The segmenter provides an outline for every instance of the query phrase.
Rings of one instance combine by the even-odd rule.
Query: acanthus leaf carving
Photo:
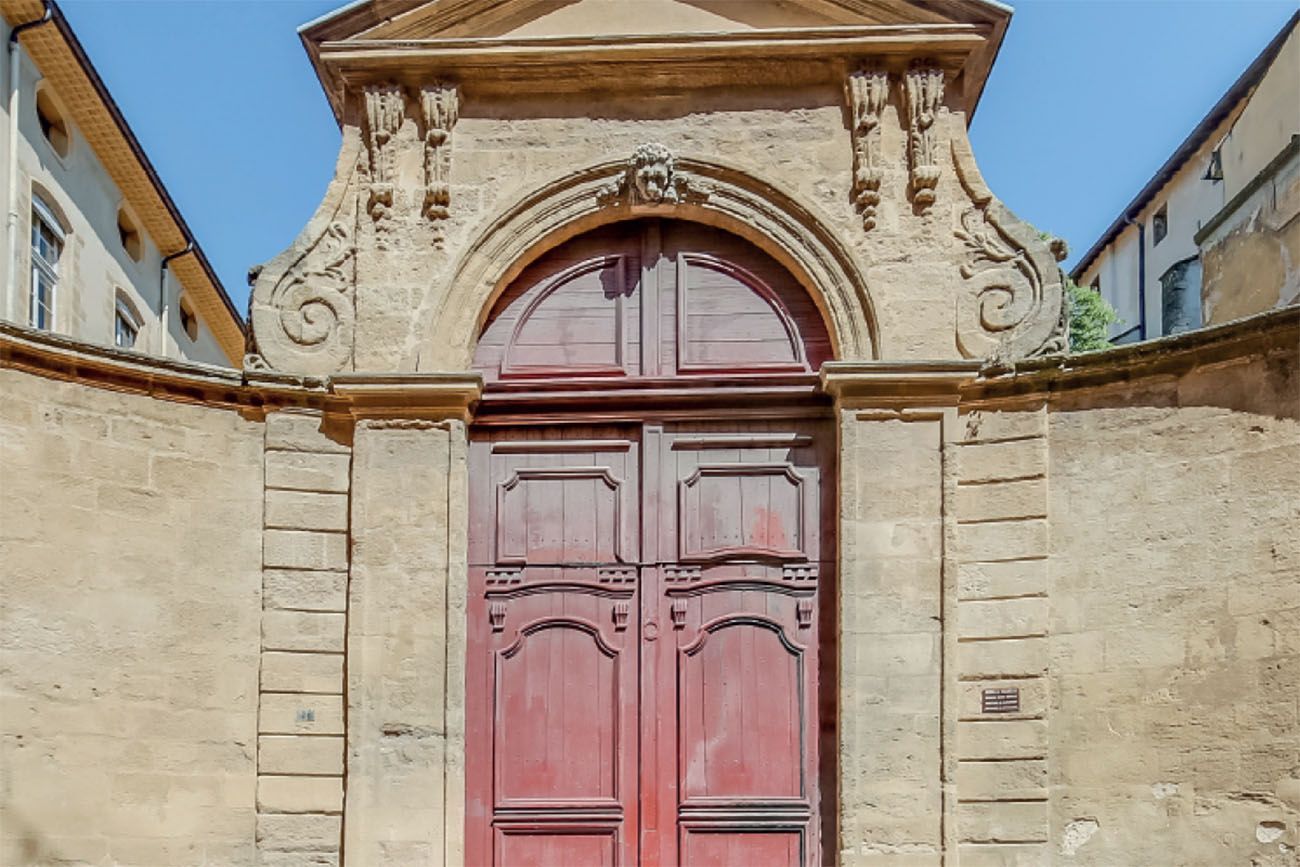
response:
[[[710,192],[705,186],[677,171],[674,154],[665,146],[654,142],[638,145],[627,162],[624,174],[615,180],[603,185],[597,192],[598,201],[603,205],[657,206],[706,201]]]
[[[965,357],[985,358],[996,364],[1023,358],[1063,353],[1068,349],[1068,305],[1064,291],[1064,278],[1057,263],[1067,254],[1062,241],[1041,237],[1034,228],[1015,217],[990,191],[980,175],[965,137],[951,141],[953,163],[972,204],[962,214],[955,234],[968,253],[959,270],[967,285],[957,298],[957,345]]]
[[[365,114],[369,177],[367,210],[381,235],[390,227],[397,176],[397,136],[405,117],[405,99],[402,89],[397,85],[386,84],[369,86],[364,89]]]
[[[908,150],[913,203],[919,209],[926,209],[935,201],[937,183],[940,175],[936,123],[943,98],[944,86],[944,71],[930,62],[917,61],[905,73],[904,84],[908,119]]]
[[[888,99],[888,75],[885,71],[864,69],[851,73],[846,80],[846,91],[852,119],[853,163],[853,191],[854,203],[861,213],[864,230],[871,230],[876,224],[876,210],[880,200],[880,188],[883,177],[881,147],[880,115]]]
[[[458,118],[459,104],[458,90],[454,85],[439,83],[421,89],[421,106],[424,129],[424,182],[423,215],[435,225],[435,243],[441,245],[444,237],[442,223],[449,215],[450,195],[451,147],[452,132]]]

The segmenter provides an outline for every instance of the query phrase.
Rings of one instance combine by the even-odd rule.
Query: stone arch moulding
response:
[[[498,296],[518,273],[545,251],[581,233],[608,223],[648,216],[694,221],[729,231],[754,243],[791,271],[810,294],[826,321],[837,360],[878,360],[882,354],[874,310],[865,283],[853,259],[814,211],[791,195],[735,167],[704,159],[672,156],[662,145],[641,145],[631,159],[611,160],[570,173],[520,198],[486,223],[453,271],[447,292],[424,317],[417,370],[468,369],[481,328]],[[659,159],[650,169],[658,173],[646,183],[646,154]]]

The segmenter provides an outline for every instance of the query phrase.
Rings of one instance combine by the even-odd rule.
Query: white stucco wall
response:
[[[1199,254],[1194,235],[1225,203],[1225,183],[1204,179],[1212,152],[1232,125],[1235,111],[1204,143],[1170,180],[1133,219],[1145,226],[1146,261],[1145,302],[1148,339],[1163,336],[1161,277],[1176,263]],[[1111,327],[1111,337],[1123,334],[1139,323],[1138,228],[1130,225],[1092,262],[1079,282],[1086,287],[1100,274],[1102,294],[1116,309],[1122,321]],[[1154,240],[1153,219],[1162,206],[1167,207],[1168,233],[1158,244]],[[1125,342],[1138,338],[1132,334]]]
[[[1228,200],[1239,193],[1286,147],[1292,137],[1300,133],[1300,29],[1293,30],[1267,72],[1251,96],[1239,119],[1223,140],[1222,151],[1225,193]]]
[[[1161,277],[1178,262],[1201,254],[1193,237],[1285,149],[1293,136],[1300,135],[1300,29],[1292,32],[1258,84],[1207,138],[1173,178],[1133,218],[1146,226],[1146,286],[1147,338],[1163,336]],[[1111,336],[1121,335],[1138,323],[1138,258],[1136,254],[1137,229],[1131,226],[1118,235],[1081,276],[1080,284],[1089,285],[1100,274],[1103,296],[1114,305],[1124,321],[1112,327]],[[1157,210],[1168,204],[1169,236],[1155,245],[1151,222]],[[1214,149],[1220,149],[1223,179],[1217,182],[1204,179]]]
[[[116,292],[121,288],[143,321],[134,349],[153,354],[160,353],[159,329],[161,252],[148,234],[141,229],[142,255],[135,262],[122,246],[118,228],[118,211],[125,204],[120,190],[65,110],[59,106],[71,140],[65,156],[60,156],[42,134],[36,110],[36,95],[43,77],[24,51],[19,76],[18,208],[17,287],[5,287],[3,315],[8,316],[10,294],[16,291],[17,322],[30,323],[31,239],[32,192],[37,191],[62,219],[66,240],[60,262],[54,314],[54,331],[93,343],[113,345]],[[230,363],[201,317],[197,339],[191,341],[181,326],[177,299],[182,289],[174,278],[169,278],[169,323],[165,352],[167,356],[225,365]],[[4,96],[0,101],[0,209],[7,209],[8,183],[9,65],[5,57],[0,69]],[[7,41],[11,28],[0,17],[0,36]],[[0,281],[5,281],[7,269],[0,264]],[[50,91],[57,106],[59,94]]]

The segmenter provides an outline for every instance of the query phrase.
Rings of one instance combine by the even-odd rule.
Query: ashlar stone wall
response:
[[[255,804],[262,540],[262,426],[228,409],[158,400],[0,368],[0,769],[0,862],[6,865],[81,864],[254,864]]]
[[[1066,864],[1295,865],[1300,834],[1300,343],[1294,326],[1269,350],[1220,360],[1176,375],[1153,376],[1060,394],[1049,417],[1050,635],[1050,732],[1048,756],[1053,859]]]

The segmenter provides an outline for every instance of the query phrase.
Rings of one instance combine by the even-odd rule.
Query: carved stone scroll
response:
[[[367,210],[381,232],[387,228],[393,207],[397,171],[396,158],[397,143],[395,139],[405,117],[405,99],[400,87],[393,85],[375,85],[364,89],[366,129],[366,141],[368,149],[369,187]]]
[[[433,221],[437,230],[435,242],[442,243],[441,222],[449,216],[450,194],[451,136],[458,117],[458,91],[453,85],[437,84],[421,89],[421,105],[424,128],[424,184],[423,215]]]
[[[852,119],[853,161],[853,201],[861,213],[864,231],[876,226],[876,208],[880,201],[880,187],[883,176],[881,150],[880,115],[888,99],[888,74],[881,70],[860,70],[849,75],[846,81],[846,91]]]
[[[935,190],[940,173],[938,162],[935,124],[944,92],[944,72],[939,68],[923,62],[915,64],[906,72],[904,83],[908,116],[908,147],[913,204],[920,209],[928,208],[935,200]]]
[[[1041,236],[1033,227],[1018,219],[991,193],[979,173],[966,138],[952,140],[952,157],[959,178],[972,203],[962,214],[956,236],[967,249],[967,259],[959,268],[966,284],[957,301],[957,345],[964,356],[1002,363],[1022,358],[1062,353],[1068,349],[1068,308],[1058,261],[1065,256],[1064,244]]]
[[[250,316],[255,341],[245,362],[248,369],[275,369],[315,374],[331,373],[344,368],[352,352],[355,317],[353,298],[355,244],[345,220],[334,220],[307,250],[281,275],[268,292],[255,291],[250,303]]]
[[[642,206],[673,205],[685,202],[699,202],[707,199],[708,191],[696,182],[677,171],[673,153],[664,145],[657,143],[645,143],[636,148],[627,163],[626,173],[615,181],[601,187],[596,196],[602,205],[619,205]]]

